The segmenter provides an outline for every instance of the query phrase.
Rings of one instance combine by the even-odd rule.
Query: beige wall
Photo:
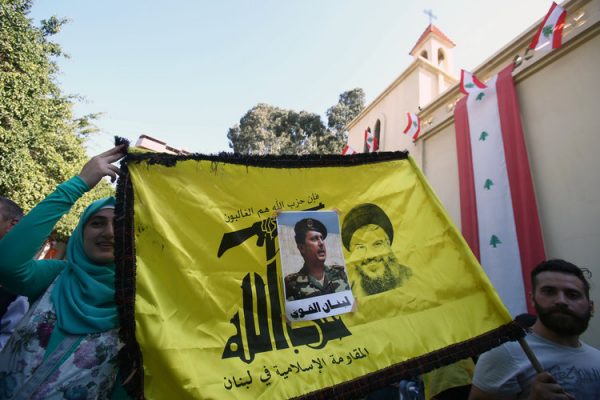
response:
[[[422,154],[423,165],[422,169],[432,187],[457,227],[460,229],[460,201],[458,189],[459,181],[457,163],[455,133],[453,124],[449,124],[446,127],[441,129],[438,133],[427,138],[417,145],[423,147],[423,156]]]
[[[377,120],[381,120],[382,128],[380,142],[380,151],[389,151],[408,150],[419,166],[421,165],[420,152],[415,146],[411,137],[403,133],[407,123],[406,112],[418,112],[418,106],[423,107],[432,102],[439,94],[439,89],[448,87],[457,83],[454,79],[433,66],[427,61],[419,58],[381,95],[371,103],[365,111],[348,127],[349,135],[348,142],[352,148],[359,152],[363,152],[364,140],[364,132],[369,126],[373,132]]]
[[[588,267],[593,273],[593,285],[592,296],[600,305],[600,84],[597,68],[600,64],[600,34],[596,37],[524,80],[517,86],[521,105],[522,115],[531,168],[535,185],[547,256],[566,259],[578,265]],[[593,319],[591,329],[585,337],[600,348],[600,318]]]
[[[600,305],[600,84],[597,71],[600,60],[600,24],[596,23],[585,34],[587,38],[581,39],[553,57],[538,60],[540,66],[520,71],[515,75],[525,137],[540,215],[546,250],[547,258],[563,258],[593,271],[591,297]],[[424,173],[457,225],[460,226],[460,212],[456,148],[452,117],[444,123],[441,119],[417,145],[422,147]],[[594,346],[600,348],[600,317],[595,317],[583,339]],[[443,105],[439,105],[438,114],[443,115]],[[436,114],[436,110],[429,110],[430,115]]]
[[[364,138],[364,132],[369,126],[373,132],[378,118],[381,122],[382,130],[380,148],[391,151],[398,150],[412,149],[413,146],[412,139],[402,133],[407,123],[405,112],[411,111],[416,112],[418,104],[419,85],[420,81],[419,75],[416,70],[415,73],[408,74],[401,82],[389,90],[386,96],[374,102],[368,112],[362,118],[358,119],[354,125],[349,128],[349,143],[351,147],[360,152],[363,150]],[[397,110],[405,110],[403,114]]]

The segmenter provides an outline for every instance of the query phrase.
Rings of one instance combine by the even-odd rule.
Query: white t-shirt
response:
[[[565,391],[573,395],[577,400],[600,399],[600,351],[584,343],[576,348],[557,344],[534,334],[528,334],[525,339],[545,370],[552,375]],[[508,396],[517,395],[518,399],[526,399],[529,395],[531,383],[536,374],[535,370],[518,342],[508,342],[481,355],[477,363],[473,381],[473,385],[485,392]]]

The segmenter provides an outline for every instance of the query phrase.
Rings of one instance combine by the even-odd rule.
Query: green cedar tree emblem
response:
[[[546,25],[542,30],[543,35],[547,38],[552,35],[553,31],[553,26],[551,25]]]
[[[414,122],[412,123],[414,127],[417,127],[417,122],[416,121],[412,121]]]
[[[464,87],[469,88],[473,88],[474,86],[474,84],[472,83],[467,83],[469,84],[465,84]]]
[[[485,95],[485,93],[484,92],[480,92],[477,96],[476,99],[477,101],[481,101]]]
[[[495,235],[492,235],[490,241],[490,245],[494,247],[495,249],[497,246],[497,245],[502,243],[499,238]]]
[[[490,179],[486,179],[485,184],[484,182],[484,187],[486,190],[490,190],[492,188],[490,187],[494,185],[494,182]]]
[[[480,133],[479,141],[485,141],[486,139],[489,135],[486,131],[482,131],[481,135]]]

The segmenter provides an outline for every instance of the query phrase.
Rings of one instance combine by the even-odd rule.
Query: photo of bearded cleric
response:
[[[351,288],[356,297],[368,296],[384,292],[402,286],[412,275],[412,269],[399,263],[391,247],[394,237],[394,231],[391,221],[384,211],[375,204],[365,203],[354,207],[348,212],[342,224],[342,241],[344,246],[349,253],[347,260],[347,266],[351,284]]]
[[[294,239],[297,251],[302,258],[302,263],[295,272],[287,274],[284,279],[286,301],[293,301],[346,291],[350,289],[344,265],[327,262],[328,251],[326,241],[328,230],[325,224],[315,217],[318,213],[313,212],[312,215],[298,220],[293,226]],[[342,247],[338,238],[338,247]],[[337,229],[339,233],[339,219]]]

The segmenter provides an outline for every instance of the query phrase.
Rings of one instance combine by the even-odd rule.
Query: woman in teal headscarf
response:
[[[0,284],[15,293],[28,296],[32,305],[0,354],[0,399],[51,399],[56,398],[77,399],[122,397],[124,393],[120,384],[116,385],[117,377],[117,355],[121,346],[118,336],[118,316],[114,296],[114,279],[115,269],[113,251],[114,235],[113,231],[114,197],[96,201],[85,210],[67,245],[66,260],[31,260],[52,231],[56,223],[84,193],[91,189],[106,175],[116,178],[118,168],[111,164],[123,157],[123,146],[118,146],[91,159],[83,168],[79,175],[58,186],[56,190],[33,209],[0,241]]]

